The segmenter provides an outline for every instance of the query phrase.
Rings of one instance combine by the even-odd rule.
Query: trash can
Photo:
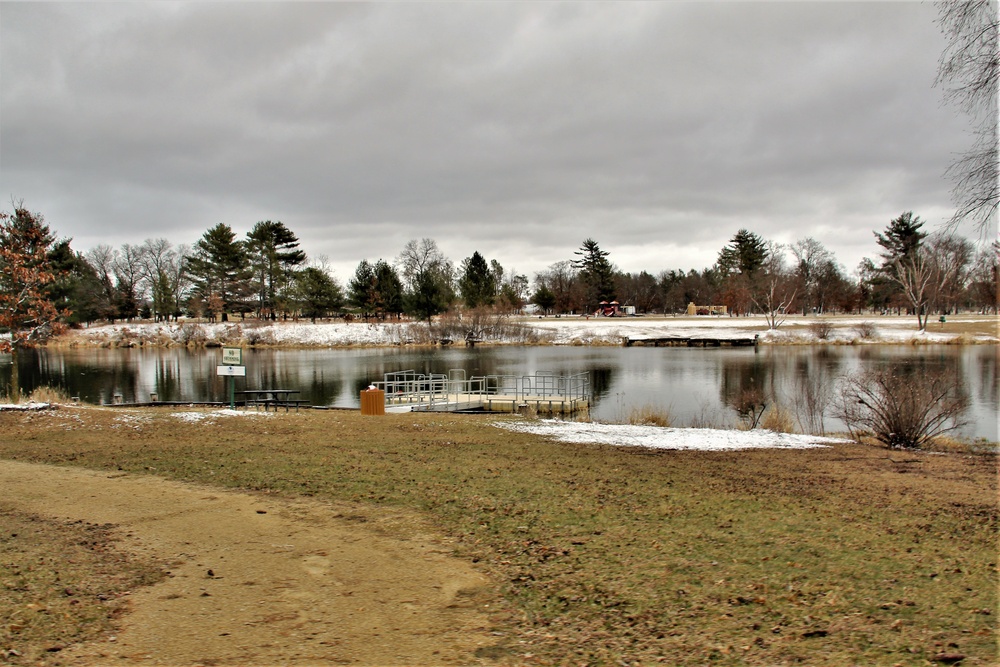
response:
[[[367,389],[360,392],[361,410],[361,415],[385,415],[385,391],[378,389]]]

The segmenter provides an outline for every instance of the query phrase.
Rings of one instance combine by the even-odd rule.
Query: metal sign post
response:
[[[227,347],[223,347],[222,365],[217,366],[217,376],[228,376],[230,409],[235,409],[235,377],[246,377],[246,368],[243,364],[242,353],[242,348]]]

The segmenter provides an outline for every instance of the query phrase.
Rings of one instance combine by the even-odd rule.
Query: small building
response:
[[[696,305],[694,302],[690,302],[687,307],[686,315],[728,315],[728,310],[726,305],[700,306]]]

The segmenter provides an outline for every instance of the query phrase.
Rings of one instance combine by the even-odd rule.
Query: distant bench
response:
[[[275,411],[282,407],[288,412],[293,406],[297,412],[301,405],[308,405],[310,401],[289,398],[292,394],[300,393],[298,390],[275,389],[269,390],[248,390],[237,392],[245,396],[244,406],[248,407],[252,406],[259,410],[262,406],[266,412],[273,406]]]

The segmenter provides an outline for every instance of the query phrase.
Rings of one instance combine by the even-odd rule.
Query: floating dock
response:
[[[533,410],[537,413],[567,415],[589,410],[591,393],[589,373],[564,376],[543,372],[522,376],[494,375],[466,378],[464,370],[456,369],[446,374],[420,374],[410,370],[384,374],[384,381],[375,383],[375,387],[384,391],[386,410],[405,409],[412,411],[445,412],[504,412],[511,413]]]

